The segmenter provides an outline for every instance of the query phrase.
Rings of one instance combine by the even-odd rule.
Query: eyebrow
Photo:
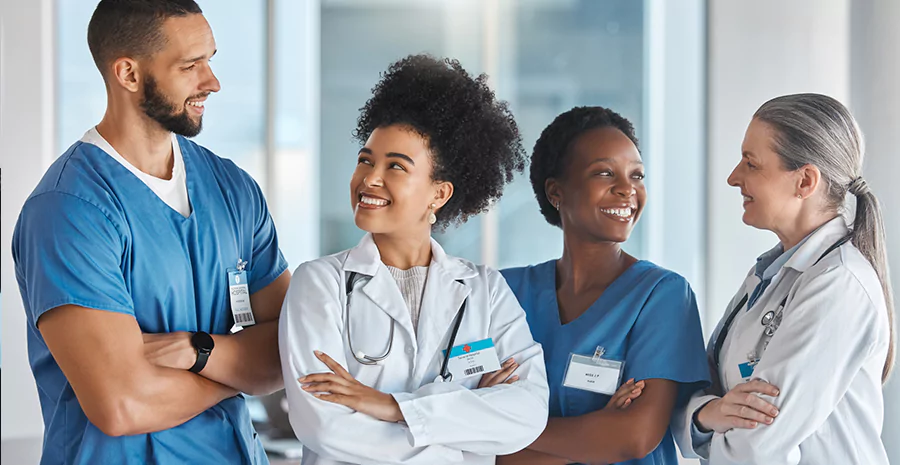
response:
[[[595,164],[604,162],[611,163],[614,161],[612,158],[597,158],[590,162],[589,165],[590,166]],[[635,163],[642,166],[644,165],[642,160],[640,160]]]
[[[181,60],[180,63],[186,64],[196,62],[204,59],[211,58],[216,55],[217,51],[218,50],[214,50],[212,54],[211,53],[208,58],[206,54],[199,56],[191,58]]]
[[[415,162],[408,156],[404,154],[396,152],[388,152],[385,157],[392,158],[398,158],[402,159],[406,161],[415,167]],[[360,149],[359,153],[365,153],[371,155],[373,154],[372,150],[368,148],[364,147]]]

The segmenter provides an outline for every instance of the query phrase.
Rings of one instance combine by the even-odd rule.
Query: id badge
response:
[[[483,340],[453,347],[450,353],[450,357],[448,361],[448,370],[454,381],[489,372],[500,370],[500,364],[494,344],[491,337]]]
[[[241,327],[255,325],[255,319],[251,307],[250,300],[249,287],[247,279],[247,273],[244,267],[246,263],[239,260],[237,269],[228,269],[229,293],[231,308],[235,325]]]
[[[571,354],[570,359],[563,378],[563,385],[567,387],[584,390],[611,396],[615,393],[619,386],[623,374],[624,362],[601,357],[604,352],[599,346],[593,357],[575,354]]]

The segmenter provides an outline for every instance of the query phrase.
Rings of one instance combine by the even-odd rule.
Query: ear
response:
[[[562,203],[563,199],[561,186],[558,181],[554,178],[547,178],[545,181],[544,188],[546,197],[553,207],[555,208]]]
[[[452,183],[444,181],[435,182],[435,196],[432,202],[436,205],[435,210],[442,208],[450,199],[454,192],[454,187]]]
[[[797,195],[801,196],[804,200],[815,193],[820,184],[821,178],[821,174],[818,168],[811,164],[807,164],[796,170],[799,176],[797,190]]]
[[[130,92],[135,93],[140,91],[140,81],[141,77],[138,63],[130,58],[124,57],[116,60],[112,65],[112,82],[117,83],[120,87],[124,88]]]

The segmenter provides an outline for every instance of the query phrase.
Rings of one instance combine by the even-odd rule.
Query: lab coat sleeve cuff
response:
[[[705,395],[701,394],[693,396],[685,407],[679,413],[676,417],[677,424],[673,424],[673,432],[677,443],[684,457],[689,458],[699,458],[708,460],[709,454],[709,447],[714,434],[713,432],[707,433],[700,432],[693,420],[697,412],[705,406],[709,402],[718,398],[716,395]]]
[[[392,395],[398,404],[408,429],[408,439],[412,447],[421,447],[429,444],[429,437],[425,416],[416,405],[415,400],[415,395],[411,393],[393,393]]]

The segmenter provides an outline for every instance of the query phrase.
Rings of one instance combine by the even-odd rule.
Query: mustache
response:
[[[212,93],[210,92],[203,92],[198,94],[190,96],[186,99],[186,101],[195,99],[204,98],[210,95]]]

